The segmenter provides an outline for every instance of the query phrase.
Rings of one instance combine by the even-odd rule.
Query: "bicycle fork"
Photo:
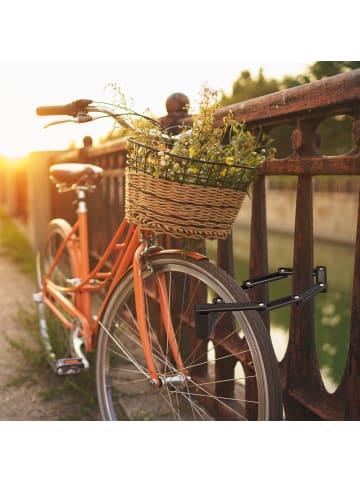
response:
[[[160,314],[167,338],[167,344],[172,353],[177,370],[176,375],[168,376],[159,374],[156,369],[152,352],[151,345],[150,336],[147,323],[144,282],[142,274],[142,256],[146,247],[146,243],[144,240],[140,245],[136,251],[133,261],[134,287],[137,322],[141,341],[150,378],[150,383],[155,387],[160,388],[164,385],[169,384],[184,384],[188,376],[188,372],[184,366],[175,334],[171,317],[170,308],[167,285],[164,273],[156,273],[157,293],[159,298]]]

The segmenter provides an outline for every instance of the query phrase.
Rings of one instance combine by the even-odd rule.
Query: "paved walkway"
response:
[[[13,343],[16,342],[33,351],[41,350],[40,344],[32,335],[29,330],[24,327],[19,319],[19,310],[34,311],[34,305],[32,301],[32,295],[36,287],[34,282],[26,275],[20,272],[15,264],[0,252],[0,398],[0,421],[60,420],[67,416],[65,411],[69,411],[69,404],[57,399],[45,400],[42,395],[48,388],[45,376],[53,374],[41,374],[32,360],[27,361],[25,350],[14,349]]]

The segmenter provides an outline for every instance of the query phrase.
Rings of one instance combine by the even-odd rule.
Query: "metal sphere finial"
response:
[[[166,103],[166,107],[168,114],[176,113],[180,112],[187,113],[189,109],[189,105],[190,103],[189,99],[185,94],[181,93],[173,93],[167,98]]]

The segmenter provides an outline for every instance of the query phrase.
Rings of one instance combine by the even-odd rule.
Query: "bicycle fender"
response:
[[[197,252],[178,249],[163,249],[159,248],[158,250],[154,250],[150,252],[146,253],[146,257],[151,257],[158,254],[177,254],[184,257],[189,257],[195,260],[208,259],[208,257],[207,256]]]

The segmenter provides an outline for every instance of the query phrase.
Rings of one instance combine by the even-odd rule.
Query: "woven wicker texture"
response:
[[[236,218],[246,193],[239,191],[209,187],[205,187],[189,184],[181,184],[153,177],[148,174],[127,171],[126,176],[126,194],[125,213],[128,221],[139,226],[143,229],[152,231],[158,234],[167,234],[173,237],[181,238],[206,239],[225,239],[230,233],[232,224]]]

